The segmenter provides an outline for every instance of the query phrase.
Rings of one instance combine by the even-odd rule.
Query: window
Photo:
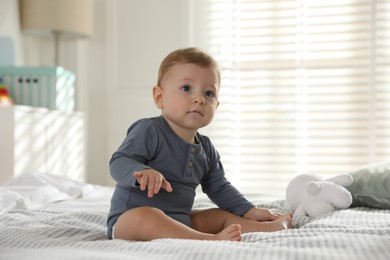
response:
[[[202,133],[209,136],[220,153],[228,178],[244,193],[270,194],[283,196],[288,181],[299,173],[311,173],[325,177],[348,172],[368,163],[390,158],[390,1],[348,0],[285,0],[200,0],[204,6],[202,46],[212,54],[220,63],[223,78],[219,97],[221,103],[214,120]]]

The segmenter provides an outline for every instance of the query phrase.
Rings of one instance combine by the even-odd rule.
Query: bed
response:
[[[201,241],[177,239],[159,239],[148,242],[132,242],[120,240],[108,240],[106,236],[106,219],[113,188],[82,183],[44,173],[32,173],[17,177],[0,187],[0,259],[154,259],[183,259],[187,260],[198,259],[309,259],[390,259],[390,210],[365,206],[351,207],[344,210],[339,210],[316,218],[302,217],[293,219],[294,229],[268,233],[244,233],[242,242],[218,241]],[[285,207],[285,201],[258,196],[249,198],[258,206],[283,211]],[[215,206],[205,197],[200,196],[196,200],[194,208],[207,208]]]

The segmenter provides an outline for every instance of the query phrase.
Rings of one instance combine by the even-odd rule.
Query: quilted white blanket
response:
[[[0,259],[140,259],[144,260],[181,259],[189,260],[196,259],[232,259],[236,260],[247,259],[373,259],[389,259],[390,253],[390,210],[380,210],[368,208],[352,208],[335,212],[318,218],[304,218],[294,219],[295,229],[269,233],[254,233],[244,234],[244,241],[240,242],[218,241],[202,241],[171,239],[161,239],[148,242],[131,242],[119,240],[106,240],[106,220],[109,204],[109,195],[95,198],[71,200],[49,204],[37,209],[12,209],[0,215]],[[259,200],[254,202],[259,206],[282,210],[283,206],[283,201],[264,202]],[[205,200],[199,200],[195,203],[197,208],[212,207],[211,203]]]

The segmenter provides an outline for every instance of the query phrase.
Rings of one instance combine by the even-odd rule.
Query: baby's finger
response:
[[[158,177],[155,181],[154,189],[153,193],[156,194],[158,194],[160,190],[162,184],[162,180],[159,178]]]
[[[140,178],[142,177],[142,173],[140,172],[134,172],[133,175],[136,179],[137,182],[140,183]]]
[[[172,192],[173,190],[169,182],[165,179],[164,180],[163,178],[161,187],[163,188],[168,192]]]
[[[136,180],[140,186],[141,182],[142,173],[140,172],[135,171],[133,174],[133,175],[136,179]]]
[[[134,177],[138,178],[142,177],[142,173],[137,171],[136,170],[133,174]]]
[[[155,179],[153,178],[149,178],[148,183],[148,197],[151,198],[153,197],[155,184]]]
[[[282,216],[283,216],[283,214],[276,212],[271,212],[272,215],[278,218]]]
[[[148,184],[149,180],[149,177],[146,175],[142,175],[139,181],[140,187],[140,188],[142,191],[146,190],[146,188]]]

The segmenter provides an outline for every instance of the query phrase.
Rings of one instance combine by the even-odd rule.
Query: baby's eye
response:
[[[185,92],[187,92],[191,91],[191,86],[187,85],[185,85],[181,87],[181,90]]]
[[[207,90],[206,92],[205,90],[205,94],[204,92],[205,96],[210,97],[215,97],[215,93],[213,91],[209,90]]]

